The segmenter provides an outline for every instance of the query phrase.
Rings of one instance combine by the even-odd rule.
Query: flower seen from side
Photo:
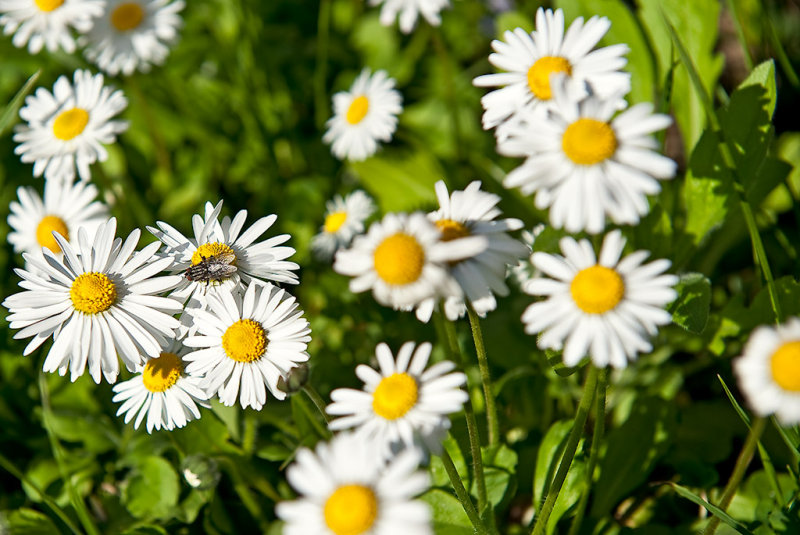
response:
[[[406,34],[411,32],[415,26],[419,15],[422,15],[431,26],[439,26],[441,23],[440,11],[445,8],[450,6],[450,0],[370,0],[369,5],[374,6],[381,5],[380,20],[381,24],[385,26],[391,26],[397,20],[401,31]]]
[[[317,257],[323,260],[330,260],[336,251],[349,246],[354,236],[364,233],[364,222],[376,210],[373,201],[367,194],[360,190],[356,190],[343,198],[338,195],[326,203],[326,214],[320,233],[313,237],[311,245],[313,251]]]
[[[37,54],[45,46],[49,52],[56,52],[60,47],[67,53],[75,52],[76,44],[71,31],[73,29],[83,34],[91,29],[95,18],[102,15],[105,4],[104,0],[0,0],[0,25],[5,35],[13,34],[12,42],[15,47],[21,48],[27,45],[30,54]]]

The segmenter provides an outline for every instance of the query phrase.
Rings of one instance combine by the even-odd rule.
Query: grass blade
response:
[[[0,135],[1,137],[12,124],[17,113],[22,104],[25,97],[31,92],[34,85],[38,79],[41,73],[41,68],[31,76],[6,107],[0,116]]]

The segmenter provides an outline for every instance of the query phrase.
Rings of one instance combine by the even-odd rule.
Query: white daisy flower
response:
[[[148,360],[140,370],[140,374],[129,380],[114,386],[115,395],[111,400],[116,403],[122,403],[117,412],[117,416],[124,414],[124,421],[127,425],[135,416],[134,429],[138,428],[147,415],[146,428],[148,433],[163,428],[167,430],[184,427],[188,422],[201,417],[198,405],[209,409],[208,394],[199,386],[204,378],[185,374],[185,364],[180,356],[184,351],[174,352],[180,344],[176,342],[172,344],[170,351],[162,351],[159,356]]]
[[[369,0],[369,5],[373,6],[382,5],[380,16],[380,23],[385,26],[390,26],[394,24],[396,19],[402,32],[407,34],[411,32],[415,26],[419,15],[421,14],[431,26],[439,26],[441,23],[440,11],[445,8],[450,6],[450,0]]]
[[[356,190],[343,198],[338,195],[326,203],[326,211],[324,223],[321,228],[321,232],[313,237],[311,244],[312,249],[316,256],[323,260],[329,260],[338,249],[349,246],[354,236],[364,232],[364,222],[375,210],[375,206],[371,198],[361,190]]]
[[[383,305],[398,308],[412,307],[431,297],[461,296],[461,290],[456,280],[449,274],[448,263],[473,256],[487,248],[486,237],[472,236],[442,242],[440,230],[421,213],[407,214],[389,214],[385,215],[382,221],[373,223],[366,234],[355,237],[351,249],[337,251],[333,268],[340,274],[356,277],[350,281],[350,290],[356,293],[371,289],[376,300]]]
[[[448,319],[455,320],[466,313],[465,299],[471,303],[475,311],[482,317],[497,306],[494,293],[503,296],[508,295],[509,291],[505,283],[508,266],[516,266],[520,259],[530,254],[530,249],[518,240],[511,238],[506,232],[523,228],[522,220],[510,218],[496,220],[502,213],[497,207],[501,197],[481,190],[481,184],[478,180],[470,183],[465,190],[449,194],[445,182],[439,181],[434,185],[441,209],[427,215],[442,233],[441,240],[447,241],[468,236],[486,236],[488,245],[485,250],[475,255],[450,264],[450,271],[460,285],[465,296],[448,297],[443,304]],[[416,308],[419,320],[428,321],[435,304],[435,299],[430,299]]]
[[[186,6],[182,0],[109,0],[105,14],[95,22],[94,27],[80,41],[87,46],[84,52],[87,59],[112,76],[121,72],[128,77],[137,69],[143,72],[149,71],[152,64],[159,65],[163,63],[170,50],[170,46],[178,39],[178,31],[183,24],[179,12]]]
[[[349,91],[338,92],[333,97],[334,116],[326,122],[328,129],[322,138],[325,143],[332,143],[332,152],[337,158],[358,161],[366,159],[377,151],[378,141],[389,142],[397,126],[397,116],[402,110],[402,97],[395,88],[395,80],[389,77],[386,71],[381,70],[370,76],[369,69],[364,69],[354,82]]]
[[[539,8],[536,15],[536,31],[528,33],[521,28],[504,32],[505,41],[496,40],[491,43],[495,53],[490,54],[489,61],[504,72],[479,76],[472,81],[478,87],[502,87],[485,95],[481,101],[485,110],[482,121],[484,129],[493,128],[522,114],[541,112],[552,99],[551,76],[559,73],[565,75],[567,93],[570,99],[579,100],[591,92],[605,99],[628,92],[630,88],[630,73],[619,71],[628,63],[624,56],[629,50],[627,45],[619,44],[592,50],[609,30],[611,24],[608,18],[595,16],[585,22],[580,16],[564,32],[564,14],[560,8],[555,11]],[[506,136],[505,129],[498,129],[497,135],[502,141]]]
[[[251,407],[259,411],[266,402],[266,389],[279,401],[287,395],[278,388],[278,381],[301,363],[309,359],[305,346],[311,340],[309,324],[302,316],[294,297],[271,284],[251,283],[243,296],[224,292],[209,297],[207,310],[190,310],[199,335],[186,337],[184,345],[198,349],[184,356],[184,360],[190,362],[185,370],[190,374],[200,373],[206,376],[201,386],[213,396],[217,394],[224,405],[233,406],[239,397],[242,408]]]
[[[345,433],[335,436],[330,443],[318,443],[315,453],[305,447],[299,450],[294,464],[287,469],[287,480],[301,496],[298,500],[276,504],[276,514],[286,523],[283,529],[284,535],[396,535],[401,534],[428,535],[432,533],[430,508],[424,501],[412,499],[430,488],[429,474],[418,470],[420,459],[418,453],[408,449],[386,464],[375,452],[371,443],[360,436]]]
[[[20,116],[28,125],[19,125],[13,139],[20,144],[14,149],[24,163],[34,163],[33,174],[37,177],[44,174],[45,178],[71,182],[75,177],[75,168],[82,179],[87,180],[91,178],[89,166],[97,161],[105,161],[109,155],[102,144],[115,143],[116,135],[125,131],[129,124],[125,121],[115,121],[110,119],[126,108],[127,101],[121,90],[112,91],[110,87],[103,86],[103,74],[92,75],[88,70],[75,70],[73,86],[64,75],[57,79],[52,94],[44,88],[38,88],[34,94],[25,98],[25,105],[20,111]]]
[[[0,0],[0,24],[5,35],[14,34],[12,42],[15,47],[22,48],[27,44],[28,50],[31,54],[36,54],[45,46],[49,52],[55,52],[60,48],[70,54],[77,48],[70,29],[83,33],[90,30],[93,24],[94,18],[101,16],[104,10],[105,0]]]
[[[5,298],[3,304],[11,313],[7,318],[12,329],[20,329],[13,338],[18,339],[34,337],[22,354],[28,355],[52,335],[54,340],[43,365],[44,372],[58,372],[63,376],[69,369],[72,382],[82,375],[87,366],[94,381],[100,383],[101,375],[110,383],[115,382],[119,369],[118,354],[131,372],[147,358],[157,356],[173,337],[179,322],[172,315],[182,308],[174,300],[157,295],[169,290],[179,283],[180,276],[154,277],[170,266],[171,259],[157,259],[155,255],[160,244],[154,243],[134,254],[141,232],[135,229],[125,241],[115,237],[116,220],[112,218],[98,228],[95,239],[90,243],[85,228],[78,229],[77,246],[73,247],[59,234],[53,234],[64,256],[62,261],[47,249],[43,249],[43,261],[24,252],[23,257],[38,271],[14,270],[24,280],[19,284],[26,290]]]
[[[636,224],[649,210],[647,195],[657,194],[661,188],[658,180],[673,178],[676,171],[676,162],[655,152],[659,144],[650,134],[668,127],[672,119],[666,115],[652,113],[653,107],[648,103],[637,104],[613,118],[615,107],[613,101],[589,97],[579,103],[569,100],[560,83],[553,83],[555,104],[547,119],[520,123],[513,127],[507,140],[498,144],[498,151],[505,155],[527,157],[526,161],[507,175],[503,185],[508,188],[520,187],[524,194],[536,193],[535,204],[540,209],[550,208],[549,219],[554,228],[564,228],[569,232],[587,231],[591,233],[603,232],[606,215],[616,224]]]
[[[742,355],[733,364],[740,387],[752,409],[760,416],[775,414],[782,425],[788,426],[800,423],[800,318],[793,317],[777,327],[767,326],[758,327],[751,335]]]
[[[598,261],[589,240],[577,241],[567,236],[559,242],[564,257],[540,252],[532,253],[532,263],[550,278],[534,278],[527,282],[524,289],[528,294],[548,296],[546,300],[534,303],[525,310],[522,319],[527,334],[542,333],[537,340],[538,347],[563,351],[563,361],[568,366],[575,366],[588,352],[595,366],[623,368],[641,352],[646,353],[653,350],[648,338],[656,334],[658,326],[670,323],[671,315],[663,308],[678,296],[673,287],[679,279],[674,275],[664,273],[671,265],[669,260],[661,259],[642,265],[650,252],[638,251],[620,258],[625,242],[620,231],[615,230],[605,236]]]
[[[343,416],[329,423],[332,430],[356,428],[358,433],[382,446],[384,454],[388,456],[399,447],[413,448],[420,442],[435,452],[441,451],[441,431],[450,428],[449,414],[460,411],[469,396],[460,387],[466,384],[466,375],[460,372],[448,373],[455,369],[455,364],[449,361],[442,361],[425,370],[431,351],[431,344],[423,343],[415,350],[414,342],[407,342],[399,350],[396,362],[387,344],[377,345],[376,355],[380,368],[379,372],[363,364],[356,367],[356,374],[365,384],[363,390],[344,388],[334,390],[331,394],[332,404],[325,409],[330,415]]]

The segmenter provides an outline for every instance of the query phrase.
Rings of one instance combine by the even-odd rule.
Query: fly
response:
[[[207,257],[201,255],[201,261],[187,268],[184,274],[187,280],[194,282],[204,282],[207,284],[211,282],[220,282],[232,276],[237,270],[236,266],[232,264],[236,259],[235,253],[229,252],[223,252],[218,254]]]

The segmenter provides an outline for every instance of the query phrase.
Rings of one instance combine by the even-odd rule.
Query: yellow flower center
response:
[[[324,231],[327,233],[334,233],[338,231],[345,222],[347,218],[347,213],[343,211],[341,212],[335,212],[327,215],[324,223]]]
[[[618,146],[617,139],[613,130],[609,123],[587,118],[581,118],[569,125],[564,132],[562,139],[562,148],[567,157],[577,164],[584,165],[593,165],[601,162],[613,156]]]
[[[222,340],[222,345],[225,352],[229,358],[238,362],[249,363],[257,360],[265,353],[268,341],[265,331],[259,322],[249,319],[241,319],[229,326],[223,335]]]
[[[418,388],[416,380],[406,373],[395,373],[393,375],[383,378],[373,393],[373,399],[372,406],[374,411],[377,415],[389,420],[395,420],[405,415],[416,403],[418,399]]]
[[[144,387],[151,392],[164,392],[174,385],[181,376],[183,369],[183,365],[180,357],[174,353],[168,352],[162,352],[158,358],[150,359],[145,366],[142,376]]]
[[[361,485],[343,485],[334,491],[327,500],[324,507],[324,516],[327,527],[336,535],[359,535],[366,532],[373,526],[378,514],[378,501],[372,489]]]
[[[208,258],[222,254],[235,254],[232,248],[226,244],[218,242],[209,242],[199,246],[193,254],[191,260],[192,265],[198,265],[204,258]]]
[[[123,32],[134,29],[140,25],[144,17],[145,12],[138,2],[127,2],[119,5],[113,10],[110,16],[111,23],[118,31]]]
[[[384,239],[376,248],[374,252],[374,266],[379,277],[388,284],[399,285],[409,284],[418,280],[422,273],[425,256],[423,248],[414,237],[403,233],[398,233]]]
[[[350,105],[346,114],[346,119],[349,124],[354,125],[360,123],[364,118],[368,112],[369,108],[369,100],[365,95],[361,95],[355,98],[354,98]]]
[[[548,100],[552,98],[552,92],[550,82],[551,75],[557,73],[566,73],[567,76],[571,75],[571,66],[568,60],[564,58],[555,56],[544,56],[537,60],[529,69],[527,74],[528,84],[531,91],[535,96],[541,100]]]
[[[441,241],[449,241],[469,236],[471,234],[468,228],[463,224],[450,219],[442,219],[435,222],[435,224],[441,233]]]
[[[800,340],[783,343],[772,355],[770,362],[773,379],[782,389],[793,392],[800,392]]]
[[[80,275],[73,281],[70,292],[70,296],[75,309],[86,314],[94,314],[106,311],[115,303],[117,297],[117,293],[115,285],[107,275],[97,272],[88,272]]]
[[[583,311],[590,314],[602,314],[614,308],[623,298],[625,291],[625,285],[621,276],[614,270],[600,265],[596,265],[577,272],[571,284],[570,289],[572,297],[577,306]]]
[[[46,12],[52,12],[63,4],[64,0],[35,0],[35,4],[41,11]]]
[[[60,217],[49,215],[42,218],[36,229],[36,235],[37,241],[41,247],[45,247],[54,252],[60,252],[61,249],[51,232],[55,231],[69,241],[69,232],[66,224]]]
[[[73,108],[59,114],[56,118],[53,124],[53,132],[56,138],[64,141],[68,141],[76,137],[82,133],[89,121],[89,114],[86,110],[79,108]]]

